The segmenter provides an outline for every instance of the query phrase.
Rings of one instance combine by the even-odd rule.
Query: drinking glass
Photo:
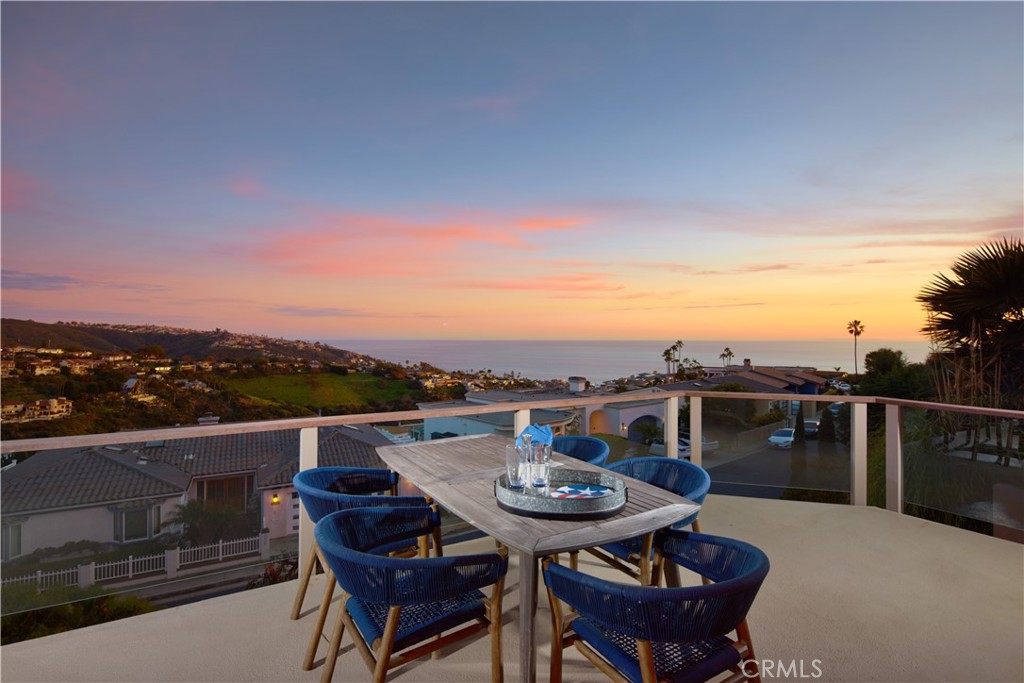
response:
[[[506,467],[508,488],[513,489],[520,489],[525,487],[527,477],[528,463],[528,453],[526,448],[518,446],[514,444],[508,444],[506,447]]]
[[[545,444],[536,443],[531,444],[529,457],[530,473],[530,484],[535,488],[546,488],[549,482],[551,454],[553,449],[550,444]]]

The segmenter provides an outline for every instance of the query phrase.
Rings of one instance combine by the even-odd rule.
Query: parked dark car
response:
[[[806,440],[813,440],[817,439],[818,430],[819,426],[819,422],[815,420],[804,420],[804,432]]]

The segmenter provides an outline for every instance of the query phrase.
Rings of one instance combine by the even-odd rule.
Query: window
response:
[[[143,540],[157,536],[160,531],[160,509],[158,505],[152,506],[118,509],[114,509],[114,540],[118,542],[129,542],[139,540]]]
[[[4,524],[2,528],[2,553],[0,553],[4,561],[20,556],[22,553],[22,528],[21,523],[13,523],[9,524]]]
[[[124,531],[122,540],[127,541],[147,539],[149,530],[149,517],[147,508],[137,510],[125,511],[122,513],[124,518],[123,525]]]
[[[197,499],[209,505],[232,508],[246,512],[248,499],[254,492],[254,479],[252,475],[235,477],[203,480],[197,483]]]

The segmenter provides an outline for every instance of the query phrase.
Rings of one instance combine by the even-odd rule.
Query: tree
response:
[[[967,362],[978,393],[970,398],[995,406],[1018,408],[1024,405],[1024,240],[1005,238],[1001,241],[984,245],[959,257],[952,266],[953,277],[940,273],[917,297],[928,312],[928,321],[922,330],[939,347],[940,356],[952,361]]]
[[[821,414],[819,422],[817,438],[820,446],[821,442],[834,443],[836,439],[836,428],[835,417],[833,413],[830,409],[826,408]]]
[[[723,351],[719,356],[722,361],[724,366],[728,366],[734,356],[734,354],[728,346]]]
[[[650,445],[654,439],[663,437],[663,427],[660,426],[653,422],[640,422],[634,425],[633,429],[641,435],[642,442],[646,445]]]
[[[922,330],[938,348],[930,358],[937,395],[942,402],[1014,409],[1024,408],[1024,242],[1019,238],[1005,238],[1000,241],[987,244],[961,255],[952,265],[952,276],[940,274],[920,292],[917,298],[928,312],[928,321]],[[975,436],[971,458],[977,458],[979,443],[977,436],[983,427],[994,429],[1003,465],[1010,465],[1010,459],[1003,449],[1003,431],[994,420],[976,416],[967,425],[957,416],[947,416],[946,432],[951,435],[965,428]],[[1007,423],[1006,444],[1013,443],[1016,423],[1011,419]]]
[[[902,351],[882,347],[865,355],[865,373],[859,384],[859,394],[916,400],[926,400],[934,398],[933,386],[930,379],[928,367],[924,364],[908,362]]]
[[[858,320],[854,320],[848,323],[847,328],[848,332],[854,337],[854,347],[855,375],[859,374],[858,370],[857,353],[857,340],[864,330],[864,325]]]
[[[183,505],[178,505],[176,510],[162,526],[166,527],[179,525],[183,527],[182,538],[192,545],[203,545],[223,540],[228,540],[254,534],[257,530],[257,517],[251,509],[244,511],[225,506],[207,505],[200,501],[190,501]]]
[[[140,347],[136,352],[136,355],[147,358],[160,359],[166,358],[167,354],[165,350],[161,345],[155,344],[151,344]]]
[[[662,354],[663,359],[666,363],[666,374],[672,374],[673,351],[671,347],[664,350]]]

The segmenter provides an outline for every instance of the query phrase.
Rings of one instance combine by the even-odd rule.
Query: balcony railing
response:
[[[832,488],[842,501],[857,506],[869,505],[869,479],[872,492],[884,486],[884,497],[875,492],[874,503],[898,514],[925,509],[944,515],[976,518],[1009,538],[1024,539],[1022,512],[1012,509],[1024,490],[1020,431],[1024,430],[1024,412],[882,398],[878,397],[677,391],[636,394],[606,395],[404,411],[158,429],[128,432],[0,442],[0,452],[11,453],[100,446],[287,430],[299,430],[299,469],[318,467],[318,428],[345,425],[378,425],[446,418],[511,413],[510,432],[517,433],[530,424],[532,410],[571,411],[584,417],[583,432],[588,432],[587,412],[623,408],[623,404],[648,403],[661,416],[667,455],[675,457],[679,426],[676,417],[683,401],[689,409],[690,460],[709,469],[714,485],[726,487],[723,492],[734,493],[728,486],[770,488],[799,498],[801,491]],[[720,452],[704,453],[705,409],[709,401],[784,402],[800,401],[813,406],[802,413],[813,416],[823,404],[840,403],[849,407],[848,424],[843,423],[850,443],[828,452],[792,453],[788,462],[783,454],[759,449],[763,436],[713,435],[734,448],[728,463]],[[969,457],[950,456],[947,442],[969,433],[977,443],[981,430],[988,430],[997,453],[978,459],[975,445]],[[308,551],[313,525],[305,514],[300,515],[298,548],[301,555]],[[869,421],[884,423],[884,444],[869,444]],[[629,433],[629,424],[616,422],[608,431],[623,437]],[[869,459],[869,449],[885,455]],[[820,476],[833,483],[821,485]],[[885,469],[881,476],[870,469]]]

